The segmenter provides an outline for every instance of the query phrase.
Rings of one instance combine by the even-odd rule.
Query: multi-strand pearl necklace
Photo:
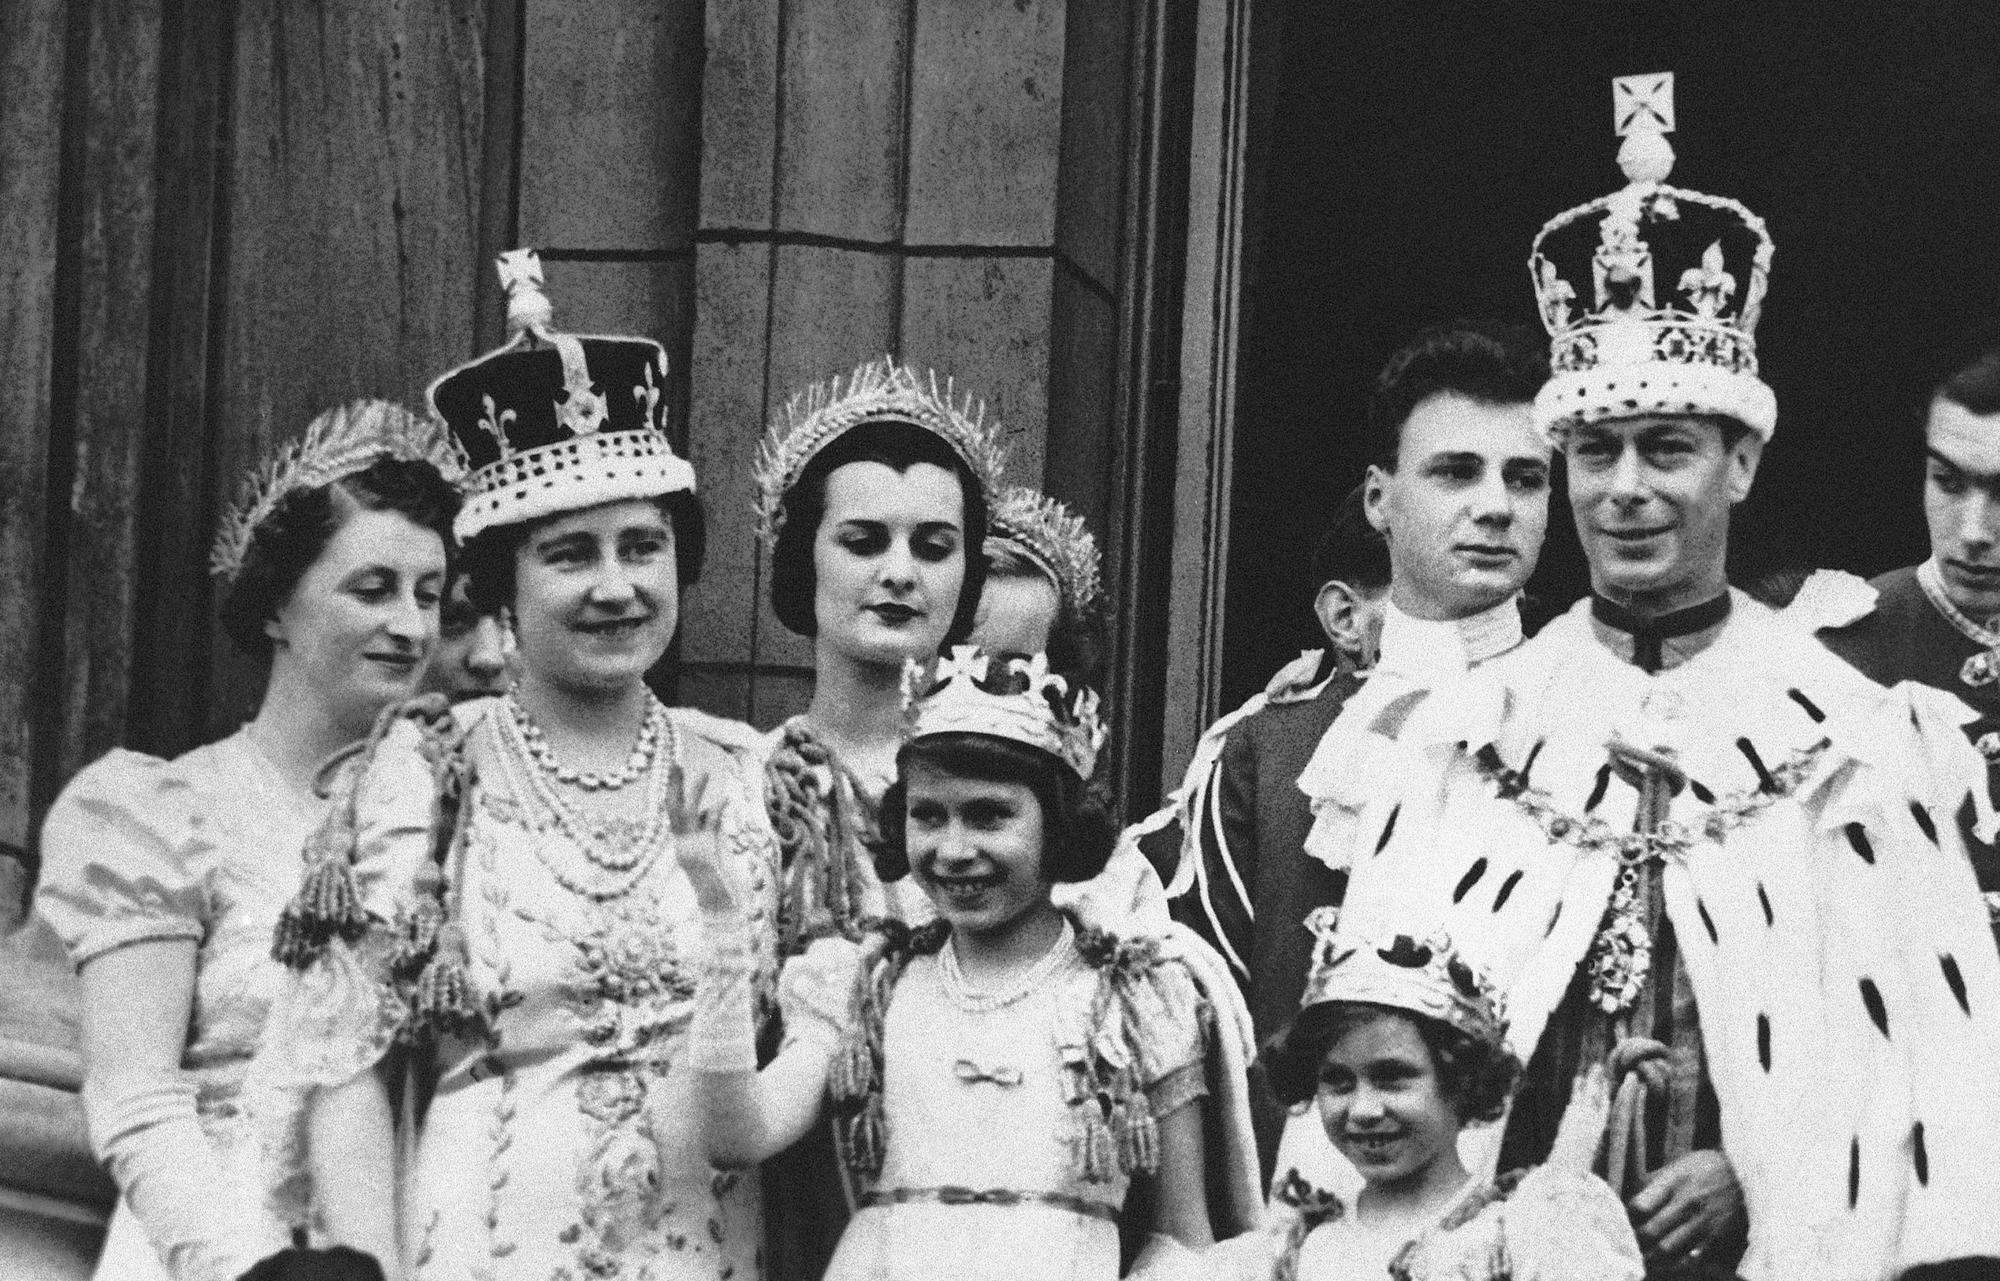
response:
[[[520,734],[530,761],[558,782],[579,787],[587,791],[610,791],[619,789],[643,776],[653,761],[662,733],[670,732],[665,706],[654,698],[627,760],[618,770],[602,773],[576,770],[561,763],[548,743],[542,730],[527,714],[515,697],[509,696],[507,703],[513,721]]]
[[[969,987],[958,962],[955,944],[949,939],[939,953],[942,983],[948,997],[956,1007],[967,1013],[986,1013],[1015,1004],[1045,985],[1057,970],[1073,955],[1074,930],[1066,916],[1062,922],[1062,934],[1045,954],[1023,973],[1014,985],[994,991],[975,990]]]
[[[564,889],[595,902],[608,902],[632,891],[671,843],[667,791],[672,766],[679,760],[679,739],[663,705],[654,699],[647,718],[652,745],[639,769],[646,781],[640,824],[621,819],[594,823],[565,796],[558,784],[571,781],[556,770],[553,756],[543,744],[547,765],[531,745],[530,728],[540,733],[511,693],[507,698],[509,715],[498,719],[505,750],[501,755],[508,788],[519,798],[533,797],[550,817],[564,844],[579,851],[598,873],[585,880],[571,873],[547,830],[539,831],[532,845],[538,859]]]

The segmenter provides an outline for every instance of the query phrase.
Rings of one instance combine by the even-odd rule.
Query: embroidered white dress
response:
[[[634,1281],[754,1281],[762,1275],[760,1193],[756,1172],[716,1171],[698,1151],[688,1075],[675,1068],[697,989],[700,924],[693,894],[669,846],[612,879],[589,860],[521,781],[536,767],[505,740],[502,706],[492,700],[456,709],[468,729],[462,751],[476,772],[439,888],[447,920],[462,941],[465,977],[486,1027],[434,1039],[435,1092],[424,1115],[401,1197],[408,1272],[419,1281],[572,1281],[609,1276]],[[750,899],[755,985],[762,1006],[774,987],[777,852],[758,789],[752,730],[678,708],[668,713],[689,790],[720,806],[723,856]],[[418,909],[404,880],[401,901],[379,895],[395,879],[372,876],[373,864],[434,840],[422,815],[404,823],[376,812],[390,803],[408,812],[429,799],[385,780],[381,788],[362,785],[355,875],[381,935],[409,934]],[[369,764],[370,775],[427,770],[415,733],[392,733]],[[384,1008],[407,1008],[408,986],[384,993]]]
[[[1069,1102],[1071,1070],[1086,1043],[1108,1045],[1091,1014],[1100,990],[1099,975],[1068,942],[1048,979],[1007,1004],[969,1000],[948,981],[942,953],[913,957],[895,985],[882,1027],[884,1164],[835,1253],[827,1281],[1066,1281],[1118,1277],[1120,1246],[1116,1217],[1128,1191],[1128,1178],[1115,1170],[1098,1183],[1083,1178],[1081,1111]],[[1136,1078],[1161,1117],[1202,1094],[1203,1017],[1196,985],[1178,962],[1162,962],[1129,986],[1138,1014],[1128,1042],[1138,1059]]]
[[[96,1275],[109,1281],[230,1281],[259,1258],[283,1248],[310,1217],[302,1160],[298,1098],[253,1079],[252,1064],[272,1003],[287,975],[270,957],[272,928],[299,885],[302,847],[322,813],[289,791],[244,731],[170,761],[115,750],[76,775],[51,810],[43,834],[44,862],[36,907],[58,933],[78,966],[128,944],[183,939],[196,943],[194,998],[181,1068],[194,1085],[201,1142],[170,1156],[201,1168],[200,1195],[145,1223],[121,1196]],[[156,1127],[146,1142],[175,1141]],[[162,1258],[170,1250],[178,1262],[171,1270]]]

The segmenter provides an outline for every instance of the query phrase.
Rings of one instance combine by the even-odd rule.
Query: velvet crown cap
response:
[[[432,408],[448,425],[472,468],[454,531],[461,543],[491,527],[527,521],[619,500],[653,498],[696,488],[693,468],[673,450],[666,428],[667,355],[659,343],[643,337],[570,335],[555,330],[537,254],[525,249],[502,254],[496,266],[507,296],[509,341],[504,346],[445,374],[428,388]]]

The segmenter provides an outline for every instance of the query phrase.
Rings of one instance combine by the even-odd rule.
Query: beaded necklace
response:
[[[655,749],[646,768],[642,821],[618,819],[594,822],[575,807],[548,772],[530,767],[536,763],[522,726],[527,717],[512,693],[508,694],[509,716],[496,718],[503,749],[499,756],[508,788],[518,799],[534,798],[553,822],[535,824],[531,846],[538,860],[565,889],[595,903],[609,902],[633,891],[672,842],[666,792],[672,766],[679,763],[680,747],[677,732],[656,699],[647,718],[663,727],[656,737],[666,750]],[[596,871],[581,879],[565,866],[562,845],[578,850]]]
[[[528,715],[511,693],[506,700],[509,712],[530,758],[539,769],[557,782],[579,787],[586,791],[619,789],[643,776],[652,763],[662,734],[671,732],[664,705],[654,698],[632,749],[621,768],[611,772],[579,771],[562,764],[548,744],[541,728]]]
[[[1064,916],[1060,936],[1047,952],[1022,974],[1013,986],[994,991],[976,990],[968,986],[958,961],[955,941],[947,941],[939,953],[942,986],[951,1002],[963,1012],[977,1014],[998,1010],[1017,1003],[1041,988],[1073,954],[1074,929]]]

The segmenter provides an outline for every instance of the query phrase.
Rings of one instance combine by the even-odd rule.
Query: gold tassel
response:
[[[1110,1181],[1118,1172],[1116,1147],[1112,1133],[1096,1105],[1088,1107],[1082,1136],[1083,1176],[1086,1182],[1101,1183]]]
[[[463,1036],[479,1032],[484,1027],[468,971],[462,936],[456,924],[448,922],[439,930],[436,949],[416,981],[411,999],[415,1028]]]
[[[847,1038],[834,1064],[830,1084],[831,1093],[836,1100],[849,1101],[861,1098],[869,1092],[874,1082],[875,1072],[874,1050],[867,1035],[856,1033]]]
[[[882,1103],[879,1096],[871,1096],[866,1105],[850,1122],[848,1132],[852,1171],[862,1178],[872,1180],[879,1176],[884,1162],[885,1140]]]
[[[1122,1109],[1122,1128],[1119,1135],[1121,1163],[1127,1174],[1156,1173],[1159,1165],[1159,1147],[1158,1124],[1144,1096],[1135,1095]]]
[[[323,931],[322,938],[338,937],[351,944],[366,934],[367,918],[361,907],[350,864],[338,854],[318,856],[303,881],[298,899],[302,919],[308,928]]]
[[[300,918],[297,903],[287,904],[281,914],[275,930],[272,956],[276,961],[290,969],[303,971],[319,958],[324,949],[324,942],[314,940],[312,933]]]

